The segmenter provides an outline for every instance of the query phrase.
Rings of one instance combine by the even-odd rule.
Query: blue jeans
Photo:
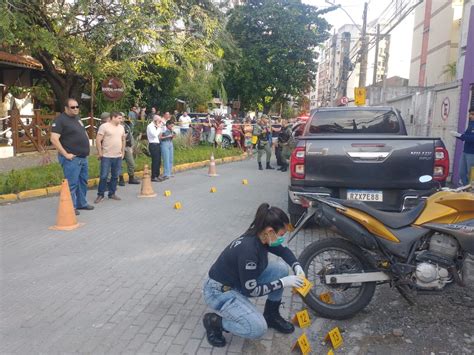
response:
[[[102,157],[100,167],[100,179],[98,189],[98,195],[103,197],[107,186],[108,186],[108,195],[109,197],[115,194],[117,186],[117,179],[121,172],[122,159],[121,157],[117,158],[112,158]],[[109,171],[111,175],[111,179],[109,184],[107,184],[107,180]]]
[[[170,177],[172,172],[172,168],[174,156],[174,149],[172,140],[166,140],[161,142],[161,152],[163,160],[164,174],[165,177]]]
[[[212,279],[207,279],[204,284],[203,289],[204,299],[207,305],[219,314],[223,318],[222,323],[224,329],[229,332],[244,338],[257,339],[262,337],[267,332],[267,324],[263,316],[249,299],[237,290],[232,290],[225,292],[221,291],[222,284]],[[258,284],[268,283],[279,279],[288,275],[288,266],[280,262],[269,262],[267,267],[257,280]],[[280,301],[283,293],[283,287],[267,295],[269,300],[274,301]]]
[[[74,157],[72,160],[69,160],[60,154],[58,154],[58,160],[63,170],[64,176],[68,181],[69,186],[72,199],[73,203],[75,209],[80,208],[86,207],[88,203],[86,199],[88,178],[88,162],[87,158]]]
[[[185,135],[188,134],[189,128],[180,128],[180,131],[181,135]]]
[[[470,183],[470,172],[471,170],[474,166],[474,154],[470,154],[463,152],[462,154],[460,163],[459,168],[459,176],[462,182],[463,187],[464,186]]]

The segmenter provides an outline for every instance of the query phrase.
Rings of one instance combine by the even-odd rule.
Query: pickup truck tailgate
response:
[[[319,135],[300,137],[306,141],[305,152],[305,186],[345,187],[372,189],[376,184],[377,188],[416,189],[425,187],[418,180],[421,175],[433,175],[435,143],[433,138],[426,138],[404,136],[370,137],[370,135],[345,135],[341,137]]]

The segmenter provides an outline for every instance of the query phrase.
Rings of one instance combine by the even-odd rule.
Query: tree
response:
[[[450,79],[448,80],[453,80],[456,78],[457,70],[457,64],[455,61],[444,66],[444,71],[443,69],[442,74],[444,74]]]
[[[333,10],[333,7],[321,11],[310,5],[302,4],[300,0],[250,0],[245,5],[237,7],[231,11],[229,20],[226,28],[233,36],[241,50],[242,55],[237,65],[230,68],[226,76],[226,89],[229,96],[235,99],[239,97],[244,108],[248,109],[260,106],[266,114],[274,103],[287,101],[291,96],[300,96],[312,86],[316,73],[316,47],[328,38],[329,25],[320,15]]]
[[[152,57],[163,65],[186,65],[194,62],[216,58],[219,49],[213,40],[221,29],[218,19],[218,13],[210,0],[172,0],[166,1],[144,0],[35,0],[4,0],[0,6],[0,36],[3,45],[13,52],[25,52],[32,55],[42,63],[45,76],[56,96],[58,109],[62,109],[62,102],[69,97],[79,98],[86,83],[91,78],[95,78],[98,83],[108,75],[119,75],[125,82],[131,85],[138,76],[140,69],[147,58]]]

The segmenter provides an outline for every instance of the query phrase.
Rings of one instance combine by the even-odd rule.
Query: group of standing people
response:
[[[172,173],[172,169],[174,157],[174,151],[173,140],[176,136],[174,130],[174,122],[171,118],[169,112],[166,112],[163,117],[156,115],[154,116],[152,121],[147,127],[147,131],[146,131],[149,144],[149,152],[152,160],[151,169],[151,181],[156,182],[160,182],[173,177]],[[161,163],[162,158],[163,160],[163,176],[160,175]]]
[[[270,164],[272,152],[272,145],[276,144],[275,149],[275,153],[277,160],[277,165],[281,166],[278,170],[286,172],[288,168],[288,160],[291,154],[290,143],[292,135],[291,128],[285,119],[276,124],[272,124],[267,115],[263,115],[260,119],[258,119],[253,129],[252,133],[257,151],[257,161],[259,170],[263,170],[262,157],[265,153],[266,159],[266,169],[272,170],[274,169]]]

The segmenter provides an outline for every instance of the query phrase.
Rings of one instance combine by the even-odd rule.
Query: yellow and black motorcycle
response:
[[[315,196],[302,193],[299,197],[305,199],[309,207],[298,223],[290,239],[290,242],[306,223],[309,219],[315,219],[321,225],[332,229],[341,237],[330,237],[312,243],[305,248],[299,258],[307,277],[314,285],[303,301],[320,316],[333,319],[345,319],[351,317],[368,305],[372,298],[378,284],[391,283],[410,303],[419,292],[438,292],[453,284],[464,286],[465,274],[464,262],[469,253],[474,256],[474,193],[464,191],[471,187],[467,186],[456,190],[447,189],[436,192],[413,209],[403,212],[386,212],[375,209],[362,202]]]

